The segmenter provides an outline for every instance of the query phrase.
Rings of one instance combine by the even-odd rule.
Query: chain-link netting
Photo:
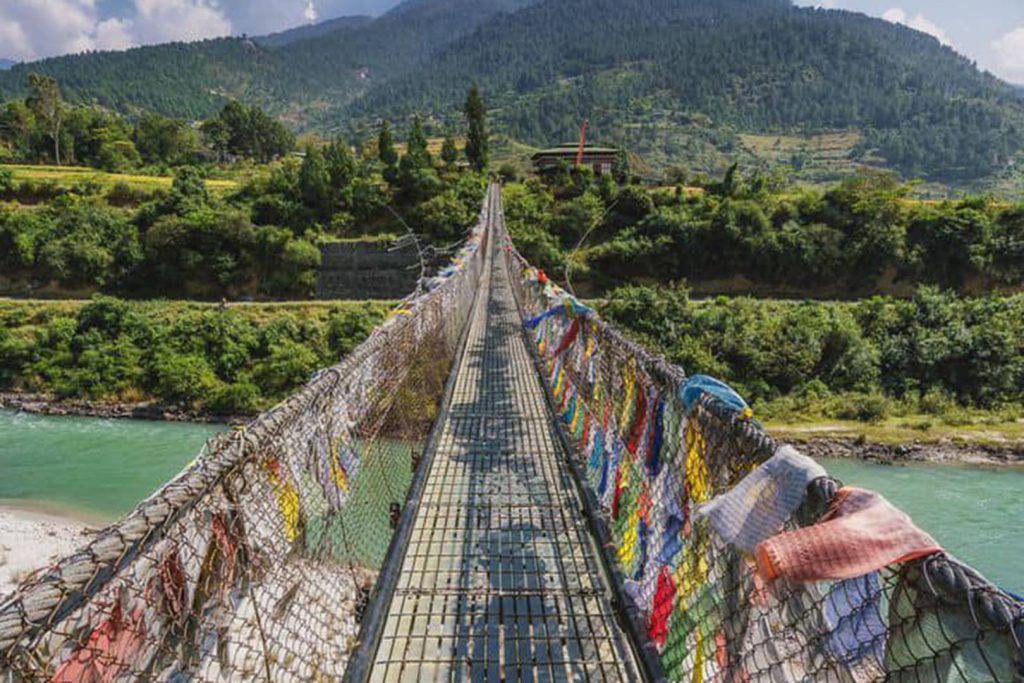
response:
[[[611,539],[610,549],[634,624],[656,667],[671,681],[1024,681],[1024,605],[945,553],[905,515],[874,493],[842,486],[813,461],[767,438],[740,397],[709,377],[686,378],[682,371],[628,340],[519,256],[507,235],[496,235],[507,257],[523,319],[534,340],[557,413],[573,445]]]
[[[491,192],[461,253],[437,277],[427,280],[341,364],[318,373],[301,392],[242,428],[210,441],[195,462],[121,521],[99,533],[86,548],[33,575],[0,605],[0,679],[18,681],[289,681],[340,680],[355,644],[360,616],[388,547],[423,447],[437,415],[444,389],[477,290],[491,208],[497,194]]]

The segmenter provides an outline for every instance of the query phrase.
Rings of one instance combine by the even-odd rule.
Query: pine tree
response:
[[[303,203],[311,210],[317,219],[325,222],[329,220],[332,210],[332,198],[331,177],[322,153],[316,148],[310,146],[306,148],[305,157],[299,171],[298,186]]]
[[[388,167],[392,167],[398,162],[398,154],[395,148],[394,139],[388,120],[384,120],[381,125],[378,137],[378,157],[383,164]]]
[[[445,135],[440,154],[443,162],[449,167],[454,166],[458,159],[458,151],[454,139],[449,131]]]
[[[612,173],[617,182],[621,184],[628,184],[631,174],[631,165],[628,153],[625,149],[620,149],[617,153],[612,166]]]
[[[325,149],[324,156],[331,179],[332,187],[337,188],[346,188],[355,176],[357,171],[357,164],[350,148],[343,140],[337,139]]]
[[[423,126],[422,118],[417,114],[413,119],[409,134],[407,146],[407,155],[415,166],[429,166],[431,163],[431,159],[428,149],[428,141]]]
[[[465,105],[465,114],[468,124],[468,132],[465,153],[471,165],[478,170],[482,171],[487,167],[489,152],[489,145],[486,118],[486,109],[477,86],[473,85],[468,94]]]

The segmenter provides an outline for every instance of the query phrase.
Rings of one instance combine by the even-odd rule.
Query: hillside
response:
[[[269,47],[281,47],[302,40],[316,38],[344,30],[359,29],[364,27],[373,22],[373,16],[344,16],[313,24],[298,27],[265,36],[254,38],[255,43]]]
[[[469,33],[498,13],[514,11],[531,0],[410,0],[372,21],[348,18],[337,22],[337,29],[322,36],[311,26],[263,38],[228,38],[136,48],[120,52],[100,52],[47,59],[0,73],[0,94],[24,96],[26,74],[36,71],[57,77],[69,101],[94,103],[123,112],[149,110],[193,120],[210,116],[231,97],[262,105],[302,129],[324,127],[315,115],[325,108],[346,105],[372,85],[423,64],[447,43]]]
[[[1001,168],[1021,149],[1024,112],[1013,90],[926,34],[854,13],[795,8],[781,0],[721,0],[697,5],[666,0],[551,0],[495,20],[450,47],[424,72],[396,79],[385,89],[372,90],[356,104],[355,113],[431,109],[457,98],[466,80],[475,79],[498,107],[512,137],[529,141],[571,139],[582,117],[589,117],[596,137],[624,141],[634,150],[689,157],[736,147],[735,132],[813,132],[857,129],[864,137],[848,154],[867,158],[873,151],[906,174],[951,181],[977,178]]]
[[[732,160],[792,165],[812,181],[832,180],[863,164],[895,168],[907,176],[956,185],[976,185],[985,179],[1011,189],[1020,182],[1011,164],[1024,147],[1024,104],[1014,88],[977,69],[972,62],[923,33],[856,13],[793,7],[788,0],[711,0],[699,3],[670,0],[409,0],[377,19],[346,18],[261,39],[226,39],[52,59],[0,73],[0,92],[20,94],[27,71],[40,70],[58,77],[70,98],[122,110],[149,109],[190,118],[208,115],[228,97],[244,98],[268,108],[298,128],[365,135],[380,116],[400,118],[417,110],[446,118],[457,110],[469,82],[478,82],[485,91],[500,133],[532,146],[573,138],[582,118],[590,118],[594,138],[627,145],[655,169],[679,163],[691,171],[719,174]]]

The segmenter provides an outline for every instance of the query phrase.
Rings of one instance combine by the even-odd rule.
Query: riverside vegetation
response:
[[[618,182],[584,173],[570,173],[508,185],[505,191],[509,230],[526,257],[597,300],[601,313],[690,372],[710,374],[727,380],[753,401],[759,416],[788,421],[846,420],[900,426],[926,433],[935,425],[1012,425],[1024,414],[1024,293],[1024,247],[1024,206],[982,196],[931,204],[911,199],[912,188],[877,174],[863,174],[826,190],[776,186],[768,175],[744,177],[733,168],[723,180],[695,189],[649,189],[629,183],[628,169],[621,169]],[[851,301],[775,300],[746,297],[691,300],[689,287],[742,274],[749,289],[784,287],[802,297],[836,293],[866,297]]]
[[[547,178],[509,184],[505,192],[510,231],[528,258],[600,300],[604,314],[664,351],[688,371],[715,374],[734,384],[757,404],[760,415],[882,421],[893,415],[927,414],[953,425],[1019,417],[1024,387],[1024,206],[990,197],[923,203],[893,177],[868,171],[826,189],[802,189],[762,171],[747,176],[734,167],[721,180],[652,188],[635,183],[627,155],[621,155],[611,176],[566,171]],[[55,161],[58,140],[76,159],[109,169],[144,173],[152,167],[108,163],[116,157],[100,148],[113,143],[116,148],[157,151],[140,163],[158,163],[174,175],[167,185],[133,186],[78,181],[55,184],[0,171],[0,286],[8,291],[86,297],[98,293],[133,298],[308,298],[319,266],[319,245],[334,239],[377,238],[403,228],[390,209],[404,213],[419,232],[438,245],[459,240],[462,228],[470,225],[485,187],[483,171],[488,164],[486,110],[474,88],[467,99],[466,165],[450,135],[439,145],[428,140],[423,120],[414,116],[401,146],[388,122],[354,150],[340,140],[305,144],[301,158],[286,153],[295,147],[294,137],[258,109],[231,103],[196,131],[180,122],[144,118],[132,124],[110,113],[104,125],[65,127],[56,139],[37,118],[18,161]],[[264,408],[297,388],[317,368],[335,362],[380,322],[384,307],[372,305],[213,307],[186,303],[134,302],[104,296],[85,303],[7,302],[0,308],[0,389],[92,401],[150,401],[211,413],[245,414]],[[806,295],[868,296],[863,301],[822,303],[739,299],[689,301],[688,288],[711,290],[726,281],[745,289]]]
[[[355,302],[221,305],[136,299],[174,297],[194,299],[307,299],[314,291],[322,243],[343,239],[385,240],[412,225],[425,241],[445,246],[458,241],[475,221],[486,187],[487,141],[485,111],[475,89],[467,97],[468,132],[463,165],[453,136],[447,136],[435,157],[421,120],[413,119],[401,146],[385,120],[374,139],[354,150],[343,141],[308,141],[299,157],[287,154],[296,145],[293,135],[258,109],[231,103],[195,132],[181,121],[144,117],[132,125],[117,115],[80,107],[64,111],[69,118],[99,116],[104,125],[51,128],[42,118],[30,118],[25,147],[16,147],[19,161],[59,161],[61,147],[77,161],[109,170],[149,171],[130,150],[157,150],[143,163],[159,163],[174,174],[169,184],[42,182],[0,167],[0,258],[0,289],[10,293],[93,298],[87,301],[0,301],[0,391],[39,394],[98,403],[153,402],[173,409],[220,415],[252,415],[296,391],[315,370],[336,363],[384,319],[387,304]],[[55,82],[39,83],[23,109],[12,105],[6,113],[29,112],[33,98],[60,97]],[[236,183],[216,185],[207,176],[240,176]],[[117,163],[108,143],[126,154]]]
[[[359,344],[385,317],[389,305],[382,302],[355,302],[260,304],[224,307],[210,304],[156,301],[132,302],[106,297],[80,302],[34,302],[0,301],[0,388],[8,391],[35,392],[98,402],[158,402],[218,415],[236,416],[254,413],[286,398],[309,379],[314,371],[333,364]]]

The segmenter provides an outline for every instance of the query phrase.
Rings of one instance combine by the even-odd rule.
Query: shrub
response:
[[[855,420],[860,422],[873,423],[878,423],[883,421],[889,416],[892,409],[892,403],[887,397],[880,393],[851,393],[839,397],[835,416],[841,419]]]
[[[217,378],[205,357],[195,354],[182,355],[171,349],[164,348],[157,351],[153,363],[153,388],[156,396],[171,403],[193,404],[211,392],[218,384]]]
[[[234,383],[220,383],[203,402],[203,408],[218,415],[231,416],[245,415],[257,412],[262,406],[263,402],[259,388],[250,382],[242,381]]]

